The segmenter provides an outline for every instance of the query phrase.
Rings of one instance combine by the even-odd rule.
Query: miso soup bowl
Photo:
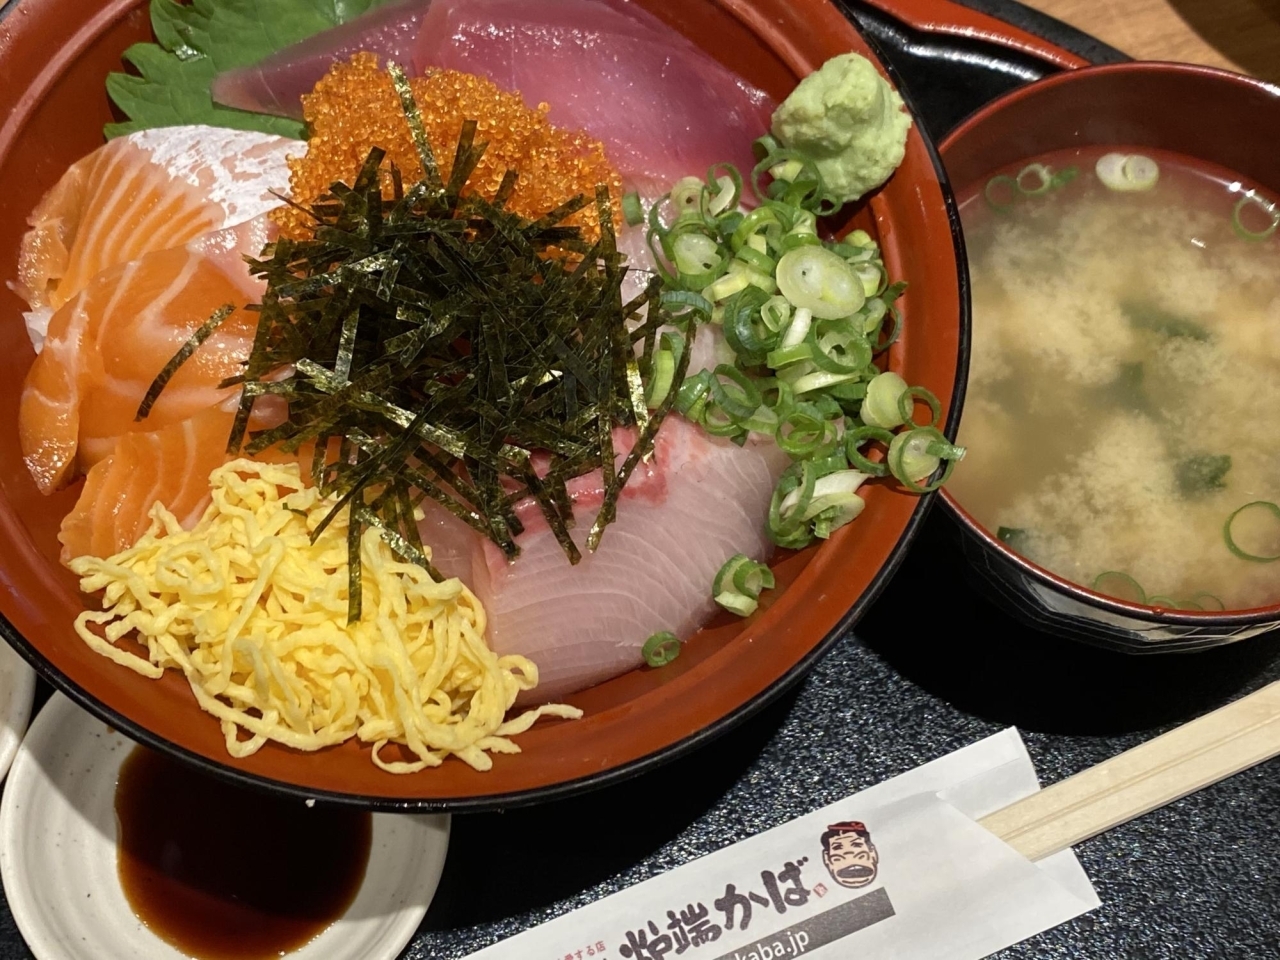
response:
[[[1135,62],[1066,71],[1013,91],[970,116],[941,143],[940,151],[958,197],[1006,166],[1052,150],[1115,144],[1164,149],[1222,166],[1272,191],[1280,191],[1280,88],[1225,71],[1183,64]],[[1116,600],[1064,579],[1013,552],[944,489],[945,510],[958,526],[973,585],[1023,622],[1055,634],[1127,652],[1154,653],[1193,651],[1236,641],[1280,627],[1280,604],[1257,609],[1204,612],[1165,609]],[[981,336],[981,318],[977,318],[975,336]]]

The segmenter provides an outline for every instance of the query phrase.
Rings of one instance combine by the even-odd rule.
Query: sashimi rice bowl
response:
[[[2,450],[5,633],[53,682],[130,735],[230,775],[302,794],[381,806],[456,807],[534,799],[620,777],[706,739],[786,687],[860,611],[891,572],[927,500],[965,455],[952,441],[968,343],[952,205],[935,158],[894,86],[848,22],[828,3],[643,3],[632,0],[364,0],[335,9],[297,0],[258,10],[240,0],[151,4],[116,3],[87,23],[63,15],[72,3],[25,1],[0,52],[20,82],[0,95],[13,114],[0,143],[0,172],[12,186],[0,207],[5,372],[0,419],[17,427]]]

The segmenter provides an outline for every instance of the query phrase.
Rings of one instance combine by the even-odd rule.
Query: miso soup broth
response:
[[[970,451],[948,489],[976,520],[1026,557],[1072,581],[1124,599],[1189,609],[1243,609],[1280,602],[1280,518],[1280,430],[1280,237],[1274,200],[1223,171],[1158,150],[1117,148],[1058,152],[1035,159],[1018,189],[1011,178],[1029,165],[1019,165],[961,201],[973,283],[974,330],[970,385],[958,441]],[[1150,189],[1119,191],[1105,187],[1094,167],[1101,156],[1114,152],[1143,155],[1158,164],[1158,181]],[[1151,170],[1136,162],[1123,186],[1142,185]]]

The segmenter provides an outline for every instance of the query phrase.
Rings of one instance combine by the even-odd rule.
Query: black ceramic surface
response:
[[[996,611],[965,586],[964,561],[945,516],[936,510],[901,571],[853,634],[843,637],[800,687],[745,724],[694,754],[635,780],[572,800],[501,814],[458,816],[439,894],[404,960],[454,960],[533,925],[891,777],[1011,725],[1021,728],[1044,784],[1060,779],[1280,677],[1280,639],[1266,636],[1195,655],[1154,658],[1125,656],[1036,633]],[[998,954],[1001,960],[1182,960],[1280,958],[1280,768],[1272,762],[1083,844],[1077,850],[1104,903],[1100,909]],[[895,66],[936,138],[982,102],[1051,68],[987,44],[922,35],[853,3],[850,7]],[[1116,60],[1119,53],[1006,0],[971,0],[973,4],[1094,60]],[[0,959],[30,958],[6,909],[0,904]],[[921,590],[928,590],[928,619],[922,619]]]

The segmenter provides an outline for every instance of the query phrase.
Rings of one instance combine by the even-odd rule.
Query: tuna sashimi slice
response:
[[[519,91],[529,105],[549,104],[551,121],[559,127],[583,130],[604,144],[608,157],[632,185],[651,197],[666,190],[683,175],[705,176],[710,165],[731,160],[746,175],[754,164],[752,141],[768,132],[774,104],[767,94],[741,79],[673,29],[628,0],[433,0],[424,21],[413,65],[420,71],[440,66],[485,76],[505,88]]]
[[[384,61],[391,61],[408,66],[422,21],[431,0],[401,0],[380,6],[346,23],[288,47],[251,66],[224,71],[215,78],[211,90],[215,102],[239,109],[303,119],[301,97],[310,91],[336,61],[348,59],[357,52],[374,52]]]
[[[35,311],[53,312],[86,287],[99,272],[138,258],[151,251],[180,246],[206,232],[243,223],[280,204],[273,192],[287,192],[290,178],[285,156],[306,150],[304,144],[275,136],[203,126],[186,126],[143,131],[111,141],[73,165],[41,201],[28,220],[30,227],[21,244],[17,290]]]
[[[252,345],[258,314],[238,308],[174,375],[144,422],[135,423],[136,411],[152,382],[179,349],[211,314],[225,304],[243,305],[260,294],[241,256],[259,253],[267,236],[265,216],[236,227],[199,237],[186,245],[155,251],[101,273],[53,315],[46,344],[27,374],[19,406],[19,434],[24,461],[43,493],[57,489],[113,451],[118,437],[130,431],[151,431],[186,419],[226,398],[233,391],[217,386],[223,379],[240,373]]]
[[[496,547],[437,510],[430,512],[421,532],[443,574],[462,577],[484,603],[488,616],[490,645],[499,655],[522,654],[538,664],[540,678],[536,699],[552,699],[603,681],[642,664],[641,646],[653,633],[667,629],[686,639],[715,611],[710,588],[720,566],[737,552],[765,560],[772,550],[765,528],[769,502],[777,477],[788,461],[772,442],[752,442],[743,447],[712,437],[682,418],[674,417],[661,427],[652,463],[624,489],[614,523],[607,527],[598,550],[571,566],[547,525],[531,521],[517,541],[522,553],[509,564]],[[581,484],[576,502],[574,538],[582,547],[600,505],[589,484]],[[470,544],[470,570],[466,570],[466,544]]]

